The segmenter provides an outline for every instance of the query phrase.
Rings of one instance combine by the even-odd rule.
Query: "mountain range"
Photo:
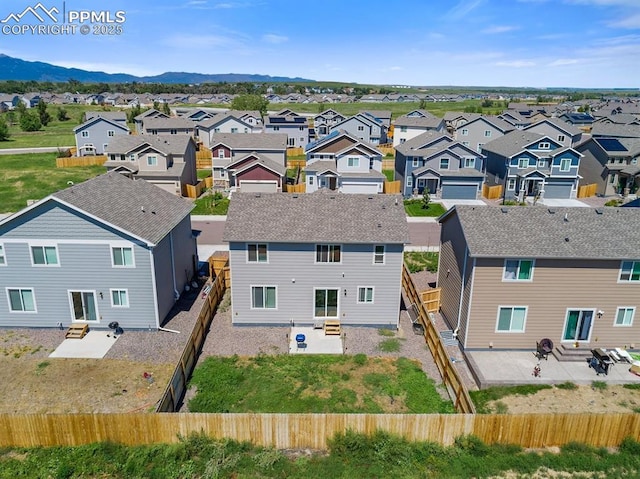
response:
[[[99,71],[90,71],[74,68],[69,68],[53,65],[48,63],[27,61],[2,54],[0,54],[0,81],[14,80],[18,81],[59,82],[66,82],[71,79],[86,83],[128,83],[132,82],[145,83],[169,83],[192,84],[227,82],[234,83],[245,82],[254,83],[313,82],[313,80],[296,77],[295,78],[254,74],[227,73],[223,74],[209,74],[182,72],[166,72],[159,75],[140,77],[123,73],[112,74]]]

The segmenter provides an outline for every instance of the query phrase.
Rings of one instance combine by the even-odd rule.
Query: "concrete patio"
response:
[[[341,335],[325,335],[324,330],[311,327],[292,327],[289,337],[289,354],[343,354],[343,341]],[[299,334],[305,335],[305,339],[304,343],[297,344],[296,337]]]
[[[48,356],[52,358],[88,358],[99,359],[103,358],[115,343],[120,336],[115,336],[112,331],[91,330],[81,339],[66,339]]]
[[[565,361],[560,362],[550,354],[547,360],[538,361],[533,351],[465,351],[467,362],[481,389],[493,386],[531,384],[556,384],[566,382],[587,385],[595,381],[603,381],[610,384],[640,383],[640,377],[628,371],[632,364],[622,362],[616,363],[610,367],[608,375],[597,375],[595,370],[590,368],[586,360],[573,362]],[[534,368],[538,363],[540,367],[540,376],[535,377],[533,373]]]

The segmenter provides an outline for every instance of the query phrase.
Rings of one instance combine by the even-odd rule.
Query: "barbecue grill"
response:
[[[595,370],[597,375],[608,375],[609,368],[614,362],[610,355],[602,348],[599,348],[591,350],[592,356],[591,358],[587,358],[588,365]]]

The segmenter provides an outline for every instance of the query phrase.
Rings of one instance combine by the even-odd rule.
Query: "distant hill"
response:
[[[153,76],[139,77],[123,73],[112,74],[96,71],[88,71],[80,69],[62,67],[42,62],[32,62],[0,54],[0,81],[14,80],[18,81],[59,82],[67,82],[70,78],[85,83],[124,83],[128,82],[151,83],[171,83],[192,84],[222,82],[254,82],[259,83],[272,82],[276,83],[287,82],[314,82],[311,80],[297,77],[293,78],[285,77],[273,77],[268,75],[231,73],[223,74],[208,74],[181,72],[168,72]]]

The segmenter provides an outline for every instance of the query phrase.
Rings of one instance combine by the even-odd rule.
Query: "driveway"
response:
[[[546,206],[559,207],[588,207],[590,206],[576,199],[546,199],[544,198],[537,201],[538,204],[541,204]]]

